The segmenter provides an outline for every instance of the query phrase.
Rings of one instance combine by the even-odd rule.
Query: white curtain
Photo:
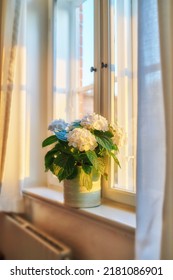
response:
[[[138,92],[138,132],[137,163],[137,219],[136,242],[136,259],[173,259],[173,205],[172,201],[173,195],[173,108],[173,65],[172,61],[173,53],[173,37],[172,33],[173,19],[173,0],[138,0],[139,13],[138,18],[139,25],[138,40],[139,45],[138,52],[139,63],[138,66],[138,77],[139,81]]]
[[[3,20],[1,36],[1,59],[2,63],[1,72],[1,110],[0,114],[1,140],[3,140],[1,148],[1,175],[1,179],[0,206],[0,210],[14,212],[19,212],[23,211],[23,204],[21,192],[21,188],[24,180],[25,172],[25,156],[26,152],[25,141],[26,129],[25,125],[26,115],[25,108],[26,110],[26,57],[25,34],[25,19],[26,15],[25,11],[26,1],[20,0],[10,1],[12,0],[2,1],[3,12],[2,14]],[[5,107],[6,113],[3,113]]]
[[[164,201],[163,216],[162,239],[162,250],[161,259],[169,259],[173,260],[173,204],[172,200],[173,198],[173,62],[173,34],[172,30],[173,24],[173,1],[171,0],[161,1],[163,0],[158,0],[159,20],[160,33],[161,51],[162,79],[163,77],[163,91],[165,111],[166,142],[166,175],[165,192]]]

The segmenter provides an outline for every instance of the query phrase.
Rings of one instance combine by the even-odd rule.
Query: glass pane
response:
[[[94,77],[93,72],[90,72],[90,67],[93,66],[94,54],[94,0],[88,0],[84,1],[80,0],[76,0],[72,1],[68,0],[60,0],[56,2],[55,15],[55,40],[54,79],[54,97],[53,101],[54,109],[54,118],[62,118],[69,122],[80,118],[85,114],[93,112],[94,105],[93,102],[93,89]]]
[[[111,41],[111,89],[114,105],[114,122],[117,122],[123,129],[126,132],[127,136],[126,144],[120,148],[120,152],[118,156],[122,168],[118,168],[117,165],[114,166],[113,187],[124,190],[135,192],[136,178],[136,131],[137,105],[136,82],[136,70],[137,66],[135,57],[137,53],[134,52],[137,41],[135,37],[137,33],[136,24],[136,15],[133,10],[132,1],[128,0],[112,0],[110,6]]]

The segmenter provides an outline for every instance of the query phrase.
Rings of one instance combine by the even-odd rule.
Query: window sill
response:
[[[135,231],[136,225],[136,215],[134,209],[131,207],[126,206],[109,200],[103,199],[101,205],[96,207],[90,208],[82,208],[78,209],[74,208],[71,208],[65,205],[64,204],[62,191],[59,191],[44,187],[28,187],[23,190],[23,195],[31,198],[41,200],[47,203],[52,204],[55,206],[64,207],[62,208],[70,209],[70,211],[74,211],[82,215],[86,215],[91,218],[97,220],[104,222],[126,229],[126,228],[131,231]]]

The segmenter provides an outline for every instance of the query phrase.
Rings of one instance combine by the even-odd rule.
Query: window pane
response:
[[[54,118],[62,118],[67,121],[71,121],[75,119],[81,118],[84,114],[92,112],[94,107],[93,100],[93,87],[94,77],[93,72],[90,72],[90,68],[93,64],[94,56],[94,0],[80,1],[60,0],[56,2],[55,15],[56,15],[55,28],[55,38],[54,83],[54,97],[53,101],[54,109]]]
[[[137,106],[136,95],[136,57],[135,59],[136,54],[134,50],[136,46],[136,36],[135,31],[137,34],[136,23],[136,17],[132,5],[133,1],[129,0],[112,0],[110,7],[111,37],[111,89],[114,102],[114,122],[118,121],[119,125],[124,129],[127,134],[127,138],[126,145],[120,149],[119,158],[122,167],[118,169],[117,164],[114,168],[114,172],[113,187],[133,192],[135,192],[136,164],[136,110]]]

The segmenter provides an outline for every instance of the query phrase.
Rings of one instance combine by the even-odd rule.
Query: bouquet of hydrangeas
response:
[[[78,167],[81,167],[85,181],[88,181],[87,187],[89,190],[92,186],[91,181],[91,176],[93,169],[102,175],[108,176],[105,173],[105,160],[106,156],[112,157],[118,165],[120,165],[117,156],[118,151],[124,140],[124,134],[122,129],[116,124],[109,124],[107,120],[102,116],[94,113],[84,116],[81,120],[77,120],[69,124],[61,119],[52,121],[48,128],[54,135],[50,136],[43,141],[42,146],[43,147],[53,144],[55,145],[45,154],[45,171],[49,170],[58,177],[59,181],[66,179],[74,179],[78,173]]]

